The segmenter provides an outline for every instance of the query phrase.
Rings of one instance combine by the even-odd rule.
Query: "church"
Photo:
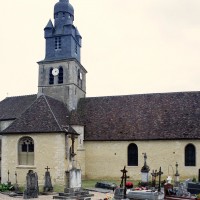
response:
[[[164,93],[144,94],[117,96],[93,97],[86,97],[86,78],[87,70],[81,63],[81,45],[82,38],[78,30],[74,25],[74,9],[68,0],[59,0],[54,7],[54,23],[50,20],[44,29],[44,36],[46,43],[45,58],[38,62],[39,67],[38,74],[38,93],[34,95],[8,97],[0,102],[1,159],[1,183],[7,182],[9,172],[11,181],[15,182],[15,173],[18,173],[18,183],[23,185],[28,170],[33,170],[38,173],[39,185],[43,185],[45,169],[48,165],[51,173],[53,186],[65,185],[65,172],[69,170],[72,164],[71,158],[72,146],[74,145],[75,157],[78,166],[81,170],[83,179],[97,179],[101,180],[110,179],[120,179],[121,175],[120,171],[125,165],[131,179],[141,180],[141,169],[144,163],[143,153],[147,153],[147,163],[151,170],[157,170],[161,167],[165,177],[175,175],[175,164],[177,163],[181,179],[197,177],[200,164],[200,92],[186,92]],[[73,145],[72,138],[76,138]]]

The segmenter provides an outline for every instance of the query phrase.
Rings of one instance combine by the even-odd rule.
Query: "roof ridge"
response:
[[[141,96],[156,95],[166,95],[181,94],[189,94],[200,93],[200,91],[176,91],[174,92],[157,92],[153,93],[155,92],[149,93],[141,93],[129,94],[113,95],[109,95],[105,96],[107,95],[103,96],[105,95],[101,96],[91,96],[83,98],[80,99],[87,99],[102,98],[109,98],[120,97],[124,97],[131,96],[129,97],[136,96]]]
[[[50,110],[50,111],[52,114],[57,124],[61,131],[63,130],[60,125],[55,115],[54,116],[53,110],[52,110],[50,105],[45,95],[43,95],[46,102]]]

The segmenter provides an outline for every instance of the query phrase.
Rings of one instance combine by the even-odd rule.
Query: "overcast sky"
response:
[[[120,95],[143,93],[157,93],[183,91],[200,91],[200,0],[70,0],[75,10],[75,19],[74,24],[79,30],[83,39],[81,62],[88,72],[87,77],[87,96],[97,96]],[[53,20],[53,7],[58,0],[18,0],[6,1],[1,1],[0,14],[0,36],[1,40],[0,57],[0,100],[8,96],[25,95],[37,93],[38,77],[38,66],[36,62],[44,59],[45,53],[45,41],[43,35],[43,30],[50,18]]]

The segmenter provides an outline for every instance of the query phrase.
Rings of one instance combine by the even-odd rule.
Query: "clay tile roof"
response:
[[[200,139],[200,92],[181,92],[179,93],[147,94],[133,95],[121,96],[99,97],[81,99],[79,102],[77,113],[73,115],[73,124],[78,123],[85,126],[85,140],[91,141],[94,140],[151,140],[174,139]]]
[[[7,120],[14,119],[20,116],[36,99],[37,97],[37,95],[26,95],[28,96],[24,96],[8,97],[6,98],[0,102],[0,121],[3,120]]]
[[[1,132],[5,134],[16,133],[39,133],[60,132],[64,132],[63,126],[64,127],[68,126],[69,122],[69,112],[66,106],[61,102],[50,97],[49,97],[42,95],[37,99],[36,99],[30,107],[6,129]],[[71,127],[70,127],[69,131],[73,131]]]

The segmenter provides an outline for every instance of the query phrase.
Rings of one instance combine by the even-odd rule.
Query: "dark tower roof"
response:
[[[58,13],[59,12],[65,12],[69,13],[74,16],[74,10],[73,6],[69,3],[69,0],[59,0],[59,2],[55,4],[54,9],[54,14]]]
[[[52,21],[50,20],[52,19],[50,19],[45,28],[45,29],[49,29],[47,28],[52,29],[54,28]]]
[[[44,36],[46,40],[46,46],[45,59],[42,61],[51,61],[67,59],[75,59],[80,62],[81,46],[82,38],[76,27],[73,25],[74,17],[74,9],[70,3],[69,4],[69,0],[58,0],[60,1],[56,3],[54,7],[54,25],[50,19],[49,21],[44,29]]]

